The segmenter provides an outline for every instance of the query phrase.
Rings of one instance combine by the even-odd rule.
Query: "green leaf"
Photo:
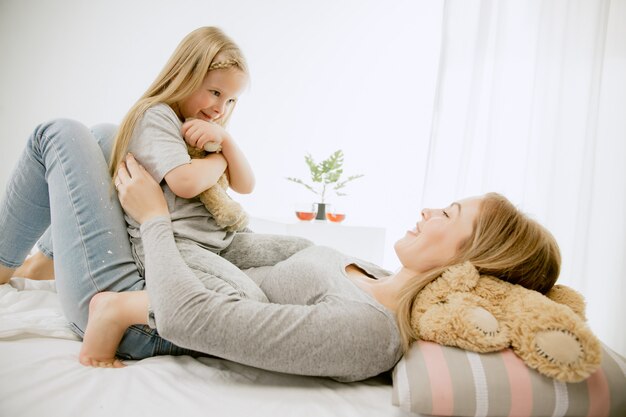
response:
[[[332,190],[339,196],[345,196],[345,193],[339,193],[337,190],[345,187],[346,183],[363,176],[362,174],[349,176],[345,181],[340,181],[343,171],[342,167],[344,160],[344,156],[342,150],[337,150],[327,158],[317,164],[311,155],[307,153],[304,158],[310,172],[312,182],[321,184],[320,189],[306,183],[298,178],[288,177],[286,179],[295,183],[301,184],[309,190],[319,196],[324,203],[328,185],[334,184]]]
[[[295,183],[303,185],[306,188],[310,191],[317,195],[319,195],[319,192],[313,187],[305,183],[301,180],[297,178],[289,177],[286,178],[286,179]]]

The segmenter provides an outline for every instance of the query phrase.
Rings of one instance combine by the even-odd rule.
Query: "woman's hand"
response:
[[[131,154],[128,154],[125,160],[120,163],[114,183],[118,193],[119,200],[126,213],[136,221],[141,224],[155,217],[162,216],[169,216],[169,211],[162,191],[160,187],[149,173],[135,159]]]
[[[216,123],[202,120],[200,119],[189,119],[183,124],[181,132],[186,142],[191,146],[200,149],[204,149],[205,145],[210,142],[220,145],[227,140],[231,138],[223,127]]]

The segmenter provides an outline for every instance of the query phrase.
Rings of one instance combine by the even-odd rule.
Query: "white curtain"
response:
[[[548,227],[559,241],[564,258],[560,282],[574,287],[586,296],[589,325],[605,343],[622,354],[626,354],[626,338],[624,329],[626,288],[626,0],[448,0],[443,5],[440,63],[435,98],[427,168],[422,197],[423,206],[446,204],[452,199],[493,191],[502,192],[522,209]]]

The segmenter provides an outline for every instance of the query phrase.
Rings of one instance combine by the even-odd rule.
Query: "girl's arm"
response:
[[[191,159],[187,151],[187,144],[181,134],[181,125],[178,117],[169,105],[160,103],[148,109],[136,127],[128,150],[139,160],[158,183],[165,180],[172,192],[182,198],[192,198],[216,184],[218,180],[224,173],[228,163],[223,155],[213,154],[204,159]]]
[[[192,159],[190,163],[178,166],[167,173],[164,178],[170,189],[178,196],[184,198],[192,198],[198,195],[205,190],[215,185],[220,177],[225,171],[227,167],[227,162],[225,158],[222,154],[213,153],[208,155],[204,158]]]
[[[226,160],[227,166],[226,170],[229,178],[230,186],[234,191],[243,194],[247,194],[253,191],[255,184],[255,177],[249,162],[232,137],[223,127],[217,124],[198,119],[192,119],[187,121],[183,124],[182,131],[183,136],[188,144],[199,149],[204,149],[204,145],[209,142],[213,142],[221,145],[222,149],[222,154]]]
[[[235,191],[241,194],[247,194],[252,192],[255,185],[255,178],[251,167],[247,159],[243,153],[232,138],[228,134],[228,139],[222,142],[222,152],[228,163],[227,169],[229,178],[230,187]]]

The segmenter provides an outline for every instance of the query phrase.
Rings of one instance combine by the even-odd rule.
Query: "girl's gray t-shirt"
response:
[[[215,220],[198,198],[187,199],[175,195],[164,180],[165,175],[173,169],[191,162],[186,143],[181,133],[182,123],[171,107],[165,104],[156,104],[146,111],[135,127],[129,146],[129,150],[161,186],[170,212],[173,230],[176,238],[190,240],[211,251],[217,253],[229,246],[235,233],[226,231],[216,224]],[[128,224],[128,231],[136,253],[142,257],[141,238],[138,224],[129,216],[125,216]]]

